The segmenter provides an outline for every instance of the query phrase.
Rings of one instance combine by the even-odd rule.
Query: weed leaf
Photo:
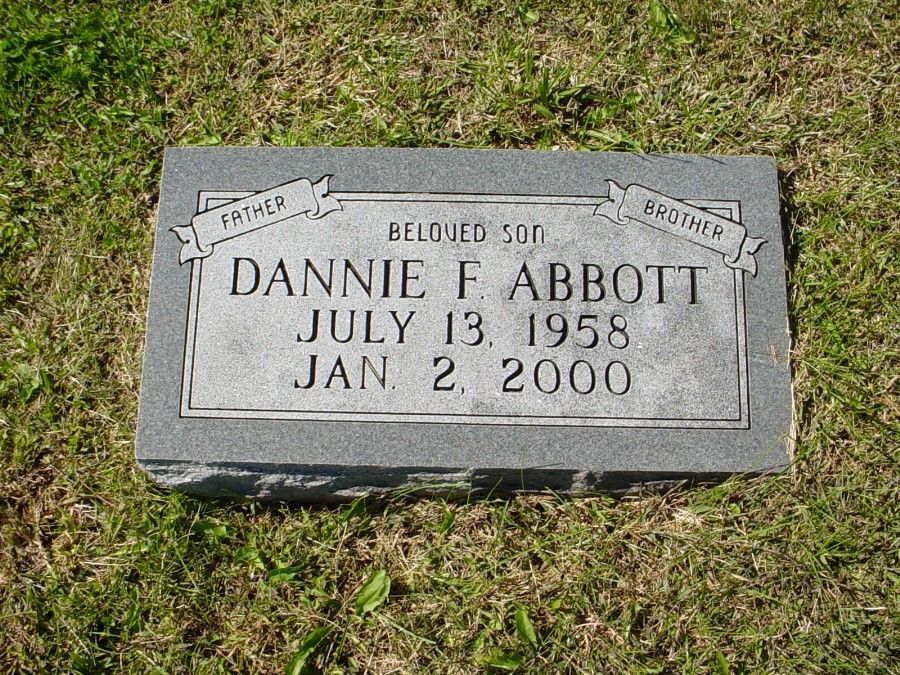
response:
[[[300,675],[308,658],[315,650],[318,645],[329,632],[329,628],[319,627],[310,632],[305,638],[299,649],[288,662],[285,671],[285,675]]]
[[[525,656],[517,652],[509,653],[496,649],[483,654],[479,654],[476,658],[480,665],[491,668],[507,671],[514,671],[525,662]]]
[[[358,498],[352,502],[349,508],[345,509],[340,516],[340,521],[344,523],[348,522],[355,517],[364,513],[365,509],[365,498]]]
[[[694,31],[661,0],[651,0],[649,6],[649,23],[654,34],[664,39],[673,47],[694,44],[696,37]]]
[[[451,528],[455,520],[455,513],[451,510],[447,510],[443,519],[438,528],[438,532],[441,534],[447,533]]]
[[[294,581],[301,568],[299,565],[289,566],[285,566],[277,565],[277,566],[269,570],[267,574],[267,581],[274,584]]]
[[[356,599],[355,606],[356,614],[361,615],[372,611],[381,605],[387,597],[390,591],[391,580],[387,573],[383,570],[378,570],[371,575],[360,591]]]
[[[729,675],[730,671],[729,665],[727,659],[721,651],[717,651],[715,656],[716,668],[716,672],[720,675]]]
[[[519,607],[515,613],[515,623],[517,635],[521,641],[532,648],[536,648],[537,644],[537,637],[533,626],[524,608]]]
[[[235,553],[235,558],[239,561],[247,563],[253,569],[265,571],[268,566],[268,561],[264,555],[258,550],[254,544],[251,543],[239,548]]]
[[[225,537],[227,534],[227,529],[226,525],[215,522],[215,521],[203,519],[193,523],[192,530],[199,533],[204,534],[213,539],[219,539]]]

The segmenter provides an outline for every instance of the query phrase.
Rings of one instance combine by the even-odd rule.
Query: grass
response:
[[[0,3],[0,633],[0,672],[466,672],[517,669],[521,672],[887,672],[897,669],[900,644],[899,228],[897,7],[867,0],[711,3],[487,2],[250,3],[233,0],[71,3]],[[165,144],[445,146],[763,154],[778,159],[792,264],[789,271],[798,426],[795,462],[785,475],[620,499],[537,496],[453,503],[395,497],[328,509],[205,501],[155,488],[135,466],[132,455],[152,234],[162,151]]]

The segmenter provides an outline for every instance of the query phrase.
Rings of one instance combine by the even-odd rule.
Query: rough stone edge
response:
[[[524,469],[520,470],[465,468],[454,469],[414,467],[404,468],[242,463],[201,463],[141,459],[138,464],[157,484],[184,492],[210,497],[310,503],[346,502],[364,496],[400,494],[430,497],[460,498],[489,495],[501,496],[528,493],[549,493],[570,496],[587,496],[591,494],[626,494],[645,491],[664,491],[685,484],[721,482],[735,473],[682,474],[639,472],[602,472],[555,469]],[[779,470],[774,468],[745,474],[755,476]]]

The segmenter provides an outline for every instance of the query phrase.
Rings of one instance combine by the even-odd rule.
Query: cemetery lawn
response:
[[[900,643],[899,230],[897,5],[877,2],[573,2],[305,2],[190,0],[123,3],[8,0],[0,4],[0,635],[0,672],[479,672],[886,672],[897,669]],[[294,508],[196,499],[155,488],[132,461],[154,219],[163,146],[188,144],[479,147],[767,155],[778,161],[791,265],[788,274],[797,416],[795,460],[785,475],[614,498],[371,499],[339,507]]]

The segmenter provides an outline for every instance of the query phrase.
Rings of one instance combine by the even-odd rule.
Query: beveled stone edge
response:
[[[343,503],[360,497],[399,495],[460,499],[489,496],[510,496],[518,494],[555,494],[568,496],[615,495],[666,491],[682,486],[719,483],[732,476],[754,477],[782,471],[785,466],[775,466],[742,473],[720,472],[693,473],[683,472],[644,472],[600,471],[542,468],[510,469],[312,465],[245,463],[213,463],[141,459],[138,464],[156,484],[183,492],[215,498],[307,503]]]

